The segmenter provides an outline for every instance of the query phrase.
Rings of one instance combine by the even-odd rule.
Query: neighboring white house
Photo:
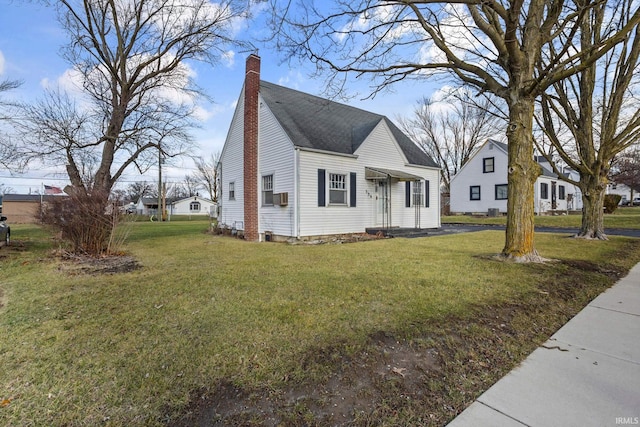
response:
[[[472,156],[469,160],[451,180],[450,191],[450,208],[452,213],[481,213],[498,212],[505,213],[507,209],[507,181],[508,153],[506,144],[492,140],[487,140]],[[550,170],[549,164],[544,161],[539,161],[543,171],[542,175],[536,180],[534,191],[534,211],[539,214],[551,211],[558,211],[577,210],[582,208],[582,198],[578,188],[562,180]]]
[[[607,185],[606,194],[613,194],[622,196],[620,204],[625,205],[629,204],[632,200],[632,198],[637,198],[640,194],[637,190],[632,190],[632,188],[624,184],[618,184],[614,182],[611,182]]]
[[[136,206],[136,213],[139,215],[153,215],[157,214],[158,210],[158,198],[146,197],[140,197],[137,202],[135,206]]]
[[[219,167],[220,185],[220,225],[243,231],[246,240],[262,240],[293,237],[302,239],[319,236],[365,232],[369,228],[436,228],[440,226],[439,187],[439,168],[427,155],[386,117],[260,80],[260,58],[252,54],[247,60],[246,77],[220,159]]]
[[[216,204],[211,200],[197,196],[190,197],[174,201],[166,206],[170,215],[192,215],[215,216]]]

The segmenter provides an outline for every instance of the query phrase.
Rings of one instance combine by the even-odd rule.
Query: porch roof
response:
[[[406,172],[394,170],[375,167],[365,167],[365,179],[370,180],[376,180],[392,178],[401,181],[421,181],[423,178]]]

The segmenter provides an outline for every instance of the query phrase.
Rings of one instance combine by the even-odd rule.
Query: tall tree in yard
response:
[[[105,238],[113,229],[114,221],[102,221],[110,192],[125,171],[135,167],[141,172],[157,162],[159,157],[172,157],[190,152],[192,144],[189,131],[195,124],[193,112],[199,95],[203,95],[194,82],[190,61],[203,61],[213,64],[224,57],[231,46],[238,45],[233,39],[234,25],[248,13],[251,0],[221,0],[216,3],[205,0],[62,0],[50,3],[57,9],[60,22],[70,41],[61,52],[72,68],[68,74],[77,86],[71,92],[53,88],[37,103],[24,106],[20,130],[25,139],[19,148],[23,157],[66,166],[75,203],[87,208],[69,210],[69,214],[87,217],[84,222],[105,225],[88,229],[98,231],[86,242],[74,242],[74,248],[94,254],[107,249]]]
[[[189,131],[195,124],[192,113],[201,91],[194,83],[188,61],[204,61],[214,64],[222,58],[231,45],[238,45],[232,38],[234,22],[247,15],[250,0],[225,0],[215,3],[204,0],[77,0],[63,0],[54,3],[59,15],[59,19],[70,39],[62,53],[73,69],[70,74],[79,86],[79,94],[49,92],[40,103],[25,107],[25,125],[33,136],[22,148],[24,156],[65,164],[73,188],[82,192],[98,190],[107,194],[127,168],[136,167],[141,171],[157,161],[159,149],[165,158],[187,153],[191,147]]]
[[[580,180],[572,183],[581,188],[583,203],[582,227],[576,237],[605,240],[603,203],[610,173],[611,164],[616,156],[640,140],[640,75],[637,70],[640,65],[640,26],[633,21],[638,9],[638,3],[633,0],[619,0],[614,2],[598,2],[593,4],[579,18],[579,38],[574,42],[586,52],[578,62],[588,62],[593,64],[576,74],[555,83],[541,98],[541,115],[537,116],[547,138],[539,140],[550,142],[546,147],[539,143],[540,149],[546,153],[556,152],[563,162],[580,174]],[[594,63],[591,59],[591,51],[613,30],[617,30],[633,24],[633,30],[627,32],[620,43]],[[550,43],[549,50],[555,53],[556,47]],[[580,1],[584,8],[592,2]],[[544,57],[542,67],[546,66]]]
[[[277,45],[293,56],[297,55],[315,62],[320,73],[330,70],[330,83],[342,88],[344,73],[372,76],[374,94],[392,84],[410,78],[424,79],[435,74],[443,74],[464,84],[502,99],[508,108],[508,210],[504,257],[518,261],[537,261],[541,259],[534,246],[534,182],[542,171],[534,159],[533,124],[535,100],[555,83],[587,68],[625,37],[640,20],[640,11],[636,10],[627,25],[604,36],[587,51],[576,51],[575,35],[579,29],[581,19],[596,3],[581,4],[567,0],[462,0],[455,2],[432,0],[402,0],[381,2],[372,0],[338,0],[320,5],[300,0],[294,9],[289,1],[272,0],[273,25],[277,30]],[[539,69],[543,51],[553,40],[556,50],[545,51],[548,67]]]

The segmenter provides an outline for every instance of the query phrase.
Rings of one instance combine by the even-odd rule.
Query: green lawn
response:
[[[620,207],[612,214],[605,214],[604,218],[605,232],[607,228],[619,228],[640,229],[640,207]],[[555,216],[545,215],[535,216],[535,225],[549,227],[572,227],[579,228],[581,224],[581,215],[559,215]],[[465,215],[442,216],[442,223],[486,224],[495,224],[502,225],[506,224],[506,216],[494,217],[484,217]]]
[[[34,226],[12,226],[14,248],[0,248],[0,366],[0,425],[159,425],[182,413],[196,390],[207,390],[227,381],[245,390],[281,390],[292,385],[322,383],[338,367],[323,362],[302,364],[300,360],[315,360],[313,354],[331,349],[344,358],[355,358],[370,347],[370,337],[381,330],[409,342],[426,342],[435,347],[442,330],[455,327],[463,337],[470,319],[491,315],[498,307],[542,306],[556,287],[569,286],[562,281],[575,275],[585,287],[547,319],[523,341],[518,328],[532,327],[529,320],[513,315],[512,324],[514,342],[503,336],[508,361],[467,386],[476,394],[524,356],[574,312],[616,280],[600,271],[576,271],[575,265],[600,265],[603,271],[626,271],[640,260],[640,241],[615,237],[606,242],[575,240],[552,234],[537,234],[536,246],[544,257],[567,261],[538,266],[503,263],[491,258],[502,250],[504,232],[489,232],[415,239],[391,239],[339,245],[294,245],[248,242],[206,234],[206,220],[163,223],[137,222],[124,225],[129,241],[123,248],[142,265],[139,270],[115,274],[88,274],[70,261],[51,255],[56,246],[47,233]],[[449,418],[475,395],[458,396],[436,380],[428,386],[452,397],[436,420]],[[442,360],[443,379],[448,369],[469,369],[456,361],[469,359],[468,353]],[[412,425],[412,415],[378,414],[390,425]],[[496,336],[488,329],[471,336]]]

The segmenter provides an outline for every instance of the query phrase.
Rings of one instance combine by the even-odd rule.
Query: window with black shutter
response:
[[[318,207],[322,207],[326,206],[326,171],[323,169],[318,169]]]

